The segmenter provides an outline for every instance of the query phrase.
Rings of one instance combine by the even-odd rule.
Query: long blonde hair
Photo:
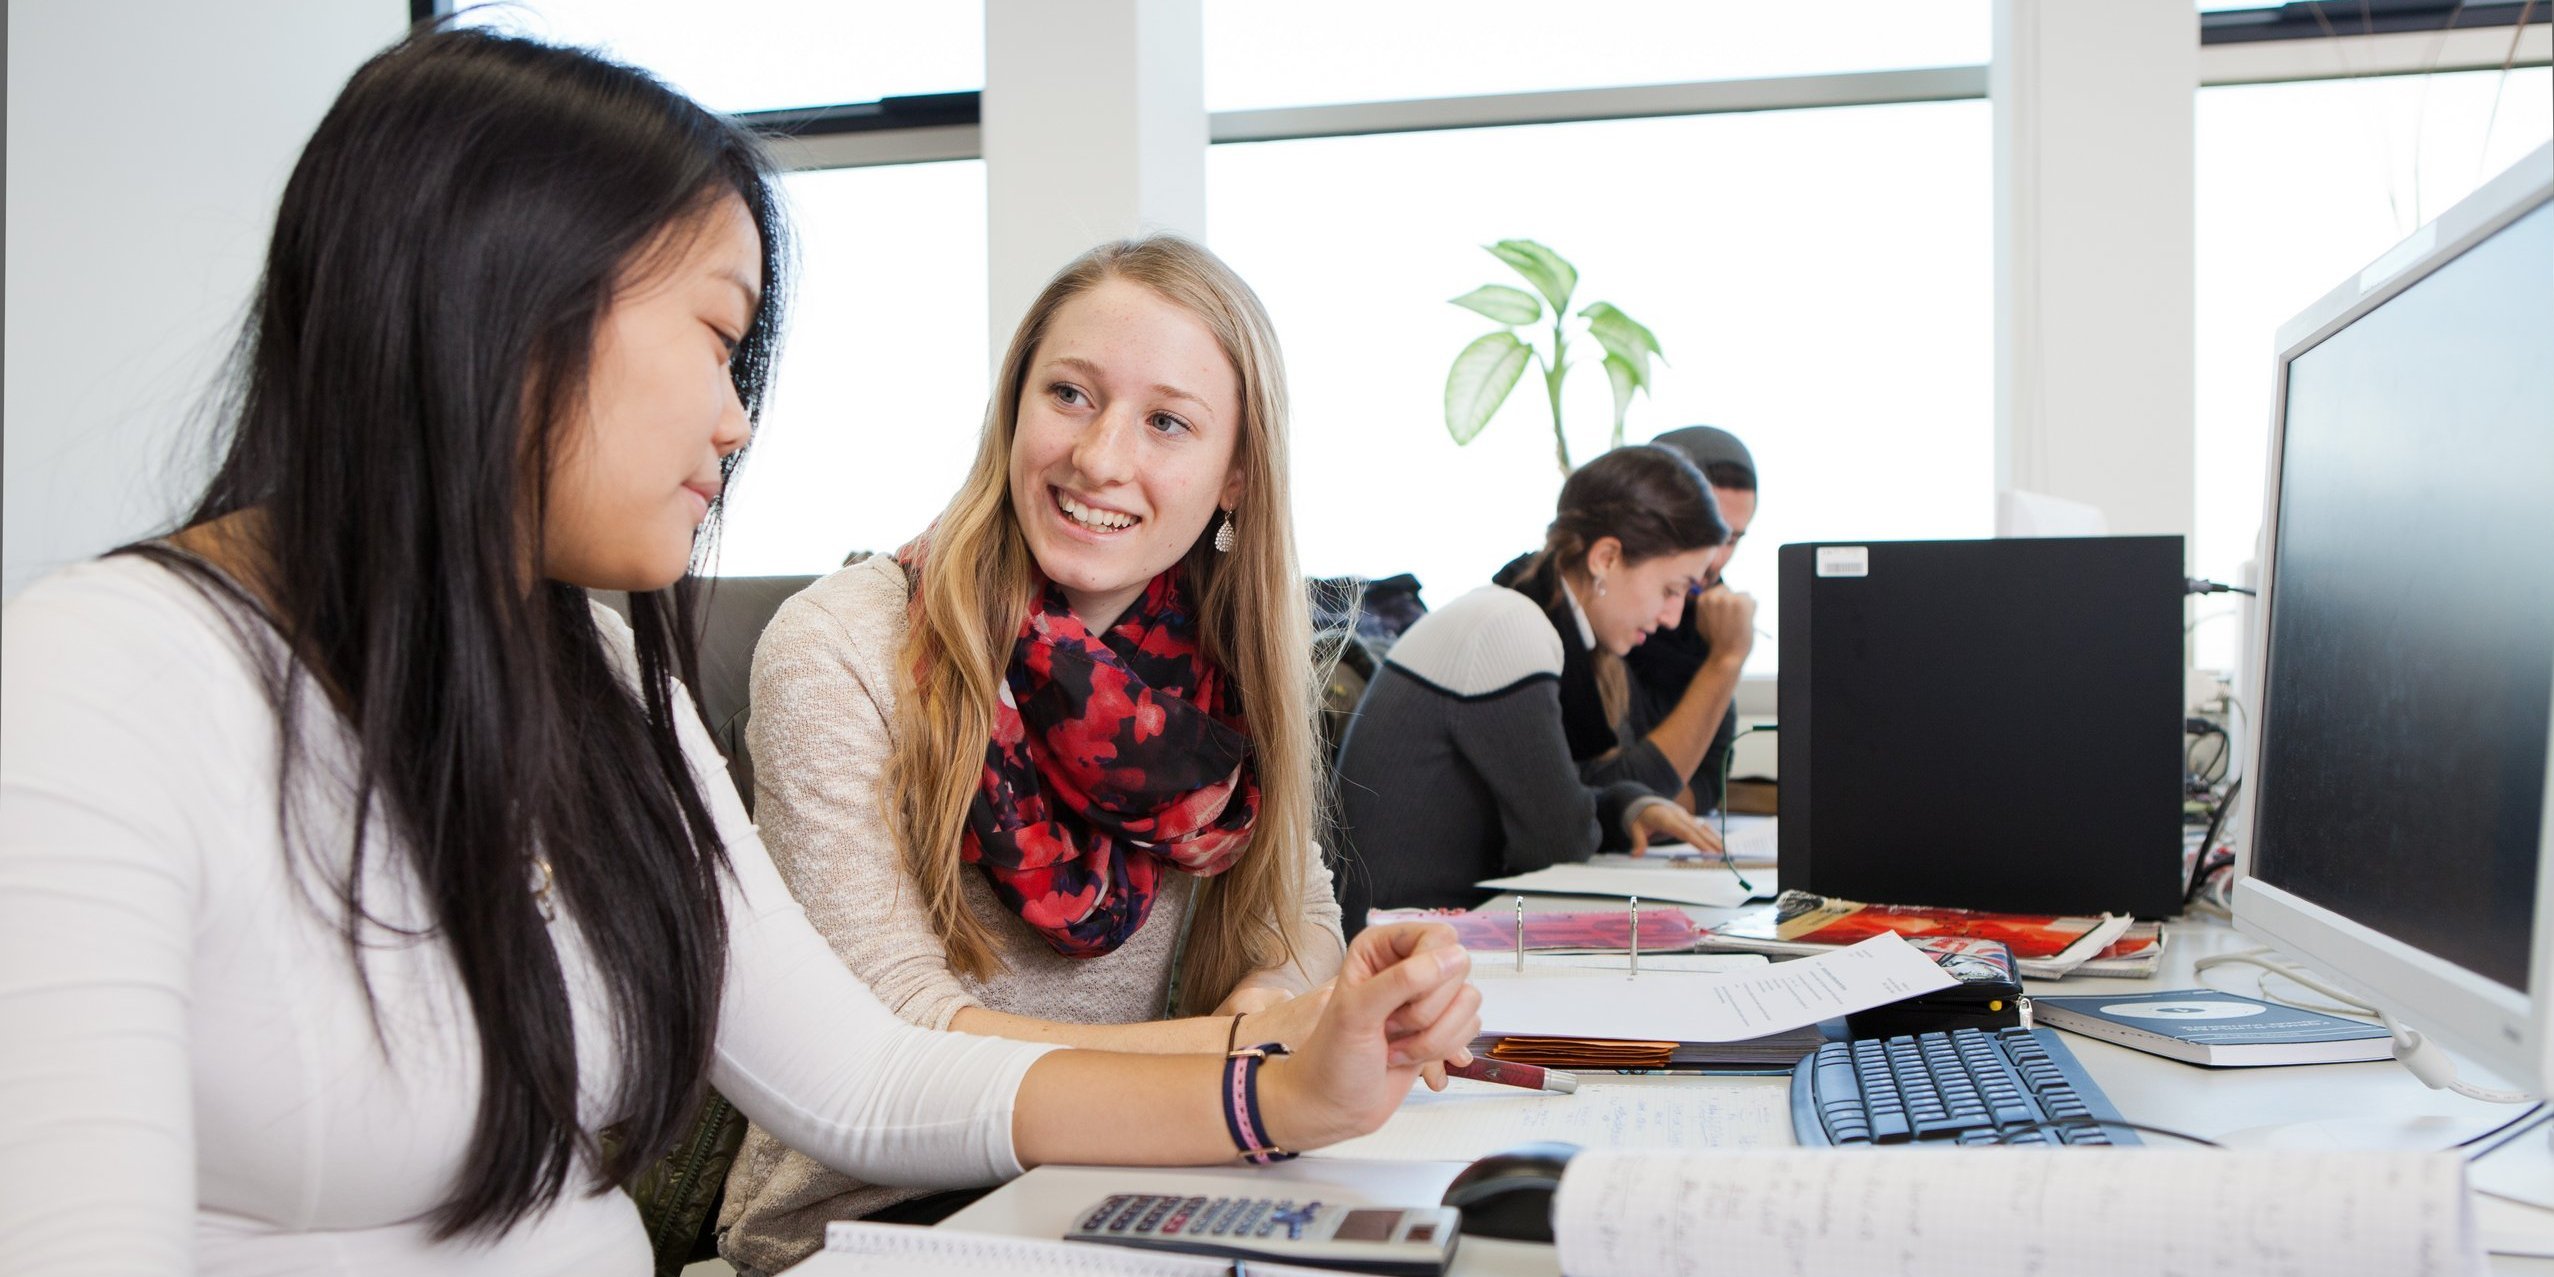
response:
[[[1029,366],[1062,305],[1112,278],[1139,284],[1196,317],[1213,333],[1238,377],[1242,425],[1233,460],[1244,482],[1233,516],[1237,542],[1228,554],[1211,549],[1213,519],[1183,560],[1203,654],[1235,682],[1249,728],[1262,804],[1247,848],[1224,874],[1198,880],[1190,936],[1177,978],[1183,1004],[1211,1008],[1251,972],[1291,962],[1300,950],[1305,847],[1316,837],[1314,676],[1307,603],[1292,536],[1285,381],[1274,330],[1253,290],[1207,249],[1177,236],[1157,235],[1099,245],[1069,264],[1046,285],[1018,326],[1001,366],[969,476],[931,530],[916,582],[910,632],[898,664],[916,679],[897,709],[898,732],[883,779],[905,861],[954,970],[981,981],[1001,969],[991,930],[965,907],[960,843],[967,809],[977,793],[994,715],[1016,634],[1033,602],[1035,565],[1014,512],[1008,474],[1015,427]]]

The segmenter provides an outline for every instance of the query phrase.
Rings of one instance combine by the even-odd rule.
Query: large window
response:
[[[2196,112],[2196,572],[2232,582],[2255,553],[2262,512],[2278,326],[2548,138],[2554,127],[2554,73],[2539,68],[2202,89]],[[2227,595],[2196,603],[2191,655],[2200,668],[2232,670],[2242,638]],[[2374,519],[2418,519],[2418,509],[2370,512]]]
[[[1206,0],[1207,103],[1211,111],[1978,64],[1989,61],[1989,0],[1823,0],[1815,5],[1769,4],[1759,0],[1589,0],[1565,5],[1539,0]]]
[[[811,574],[831,570],[852,550],[890,550],[920,531],[953,493],[972,454],[985,401],[986,349],[985,165],[964,161],[795,172],[784,178],[798,256],[793,302],[776,380],[719,544],[714,570],[725,575]],[[979,88],[984,80],[981,4],[899,5],[821,0],[741,0],[709,7],[692,0],[503,0],[464,7],[466,20],[602,51],[648,69],[715,110],[738,112],[867,101],[881,97]]]
[[[977,90],[983,86],[983,6],[978,2],[899,4],[845,0],[723,0],[714,6],[695,0],[460,0],[465,19],[567,44],[599,48],[618,59],[647,68],[701,102],[721,111],[738,112],[863,102],[894,96]]]
[[[728,576],[827,572],[854,549],[891,550],[921,530],[953,494],[973,453],[984,408],[988,361],[984,165],[980,160],[795,173],[786,179],[799,238],[800,277],[775,389],[736,489],[738,497],[720,545],[717,571]]]
[[[1457,448],[1442,425],[1442,391],[1451,358],[1491,323],[1446,301],[1509,273],[1479,246],[1507,237],[1538,238],[1571,259],[1581,271],[1580,303],[1607,299],[1653,328],[1667,354],[1655,397],[1634,404],[1627,440],[1694,423],[1724,425],[1747,439],[1763,470],[1763,510],[1729,576],[1762,600],[1761,627],[1775,630],[1776,546],[1787,539],[1986,536],[1992,517],[1991,167],[1988,105],[1976,101],[1572,124],[1222,146],[1209,155],[1210,228],[1214,247],[1261,292],[1279,328],[1293,389],[1297,522],[1307,570],[1319,574],[1416,572],[1434,605],[1482,584],[1510,557],[1539,546],[1559,485],[1547,408],[1532,373],[1471,445]],[[1585,342],[1564,403],[1579,460],[1603,450],[1611,422],[1609,387]],[[1749,670],[1771,672],[1776,645],[1759,640]]]

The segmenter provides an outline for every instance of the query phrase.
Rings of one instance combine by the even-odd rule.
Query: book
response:
[[[1474,1053],[1498,1060],[1575,1070],[1738,1072],[1787,1070],[1827,1041],[1816,1026],[1804,1026],[1756,1038],[1727,1042],[1644,1041],[1521,1035],[1476,1039]]]
[[[1880,935],[1859,945],[1799,961],[1714,973],[1650,971],[1631,976],[1629,965],[1588,970],[1550,967],[1480,979],[1481,1021],[1491,1058],[1570,1069],[1777,1069],[1790,1065],[1823,1043],[1819,1022],[1959,984],[1932,958],[1893,935]]]
[[[2154,993],[2142,992],[2105,996],[2040,997],[2032,1005],[2038,1023],[2189,1063],[2211,1067],[2249,1067],[2384,1060],[2393,1057],[2392,1037],[2384,1028],[2365,1022],[2203,988]]]
[[[2134,921],[2111,945],[2065,974],[2072,976],[2088,976],[2122,978],[2150,978],[2159,968],[2166,935],[2160,922],[2149,920]]]
[[[1724,1043],[1631,1042],[1611,1040],[1485,1035],[1471,1044],[1476,1055],[1566,1069],[1707,1072],[1765,1072],[1785,1070],[1826,1041],[1815,1025],[1762,1037]],[[1765,954],[1651,952],[1647,917],[1643,918],[1643,971],[1711,974],[1759,968],[1771,961]],[[1523,979],[1554,971],[1624,973],[1627,961],[1624,951],[1528,952]],[[1492,954],[1476,959],[1471,977],[1477,982],[1521,978],[1507,957]]]
[[[1770,905],[1743,913],[1702,934],[1697,944],[1704,949],[1796,956],[1823,952],[1890,931],[1906,937],[1958,937],[1999,940],[2010,949],[2022,976],[2051,980],[2071,974],[2128,976],[2151,974],[2160,959],[2163,940],[2160,925],[2115,914],[2092,916],[2028,915],[1909,905],[1876,905],[1787,889]]]

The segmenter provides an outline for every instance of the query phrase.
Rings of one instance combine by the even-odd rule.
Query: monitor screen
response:
[[[2554,685],[2554,205],[2541,204],[2289,361],[2272,551],[2251,875],[2512,990],[2528,991]]]

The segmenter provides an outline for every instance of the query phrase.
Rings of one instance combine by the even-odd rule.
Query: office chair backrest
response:
[[[749,687],[752,658],[761,633],[782,603],[820,578],[814,576],[716,577],[706,581],[699,651],[700,678],[696,691],[704,708],[707,727],[729,761],[730,774],[749,813],[755,800],[753,770],[744,732],[750,719]],[[595,591],[595,598],[627,617],[627,597],[619,592]]]
[[[749,690],[752,658],[761,634],[782,603],[819,579],[815,576],[723,577],[714,580],[706,597],[700,653],[700,695],[713,736],[727,755],[731,774],[749,813],[755,801],[754,774],[745,734],[751,713]]]
[[[1371,644],[1349,629],[1326,629],[1315,634],[1312,655],[1315,670],[1324,676],[1323,688],[1318,705],[1322,753],[1320,761],[1325,773],[1335,765],[1341,739],[1380,663]]]

